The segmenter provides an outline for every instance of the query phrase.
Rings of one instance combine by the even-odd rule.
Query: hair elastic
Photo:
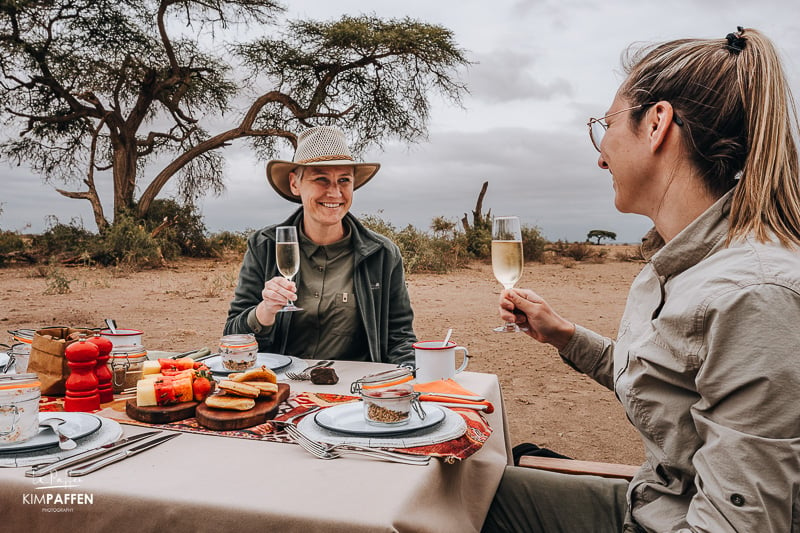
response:
[[[727,48],[733,51],[737,54],[742,51],[743,51],[747,40],[743,36],[744,28],[741,26],[737,26],[737,32],[727,34],[726,38],[727,40]]]

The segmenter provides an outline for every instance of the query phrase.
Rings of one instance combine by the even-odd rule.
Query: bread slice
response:
[[[263,366],[257,369],[252,369],[241,373],[231,374],[228,376],[230,380],[237,382],[262,382],[277,383],[277,376],[273,371],[265,366]]]
[[[260,393],[260,389],[248,384],[236,382],[229,380],[224,380],[219,382],[218,387],[222,390],[232,395],[250,398],[254,398],[258,397]]]
[[[256,404],[255,399],[227,395],[215,394],[206,398],[205,403],[208,407],[219,409],[245,411],[253,408]]]
[[[269,382],[257,381],[249,381],[241,383],[247,385],[257,388],[260,392],[260,397],[269,397],[273,396],[277,393],[278,389],[277,384]]]

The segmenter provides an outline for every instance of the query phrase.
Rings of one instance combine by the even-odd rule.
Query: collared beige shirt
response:
[[[760,243],[749,237],[726,245],[731,196],[730,192],[655,253],[632,284],[616,343],[578,325],[574,337],[560,354],[569,362],[615,392],[641,436],[647,460],[629,486],[629,506],[636,523],[650,532],[800,532],[800,418],[797,399],[800,388],[800,252],[774,243]]]
[[[341,240],[328,245],[319,245],[310,240],[300,228],[300,251],[302,256],[295,304],[304,310],[293,312],[286,354],[313,359],[332,359],[369,360],[367,343],[358,310],[353,284],[354,260],[350,227],[346,224],[347,235]]]

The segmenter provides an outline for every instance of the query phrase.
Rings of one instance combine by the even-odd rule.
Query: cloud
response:
[[[507,50],[495,50],[489,53],[476,54],[473,58],[476,62],[466,75],[469,90],[474,98],[491,103],[504,103],[522,100],[548,100],[555,96],[572,95],[572,88],[567,80],[559,77],[549,80],[545,77],[539,78],[534,68],[537,59],[532,55],[505,49]]]

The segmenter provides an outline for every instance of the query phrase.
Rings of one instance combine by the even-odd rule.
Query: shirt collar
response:
[[[299,224],[299,235],[300,247],[302,251],[307,258],[312,258],[320,249],[325,254],[327,258],[332,258],[337,256],[344,251],[351,248],[351,241],[353,232],[349,221],[345,220],[344,223],[345,234],[343,238],[333,243],[326,245],[319,245],[306,236],[302,223]]]
[[[664,244],[663,240],[653,227],[643,240],[642,249],[643,254],[652,254],[650,261],[658,274],[667,277],[677,274],[693,266],[706,257],[723,243],[727,235],[729,227],[729,216],[733,191],[732,189],[718,200],[703,213],[689,224],[668,243]]]

